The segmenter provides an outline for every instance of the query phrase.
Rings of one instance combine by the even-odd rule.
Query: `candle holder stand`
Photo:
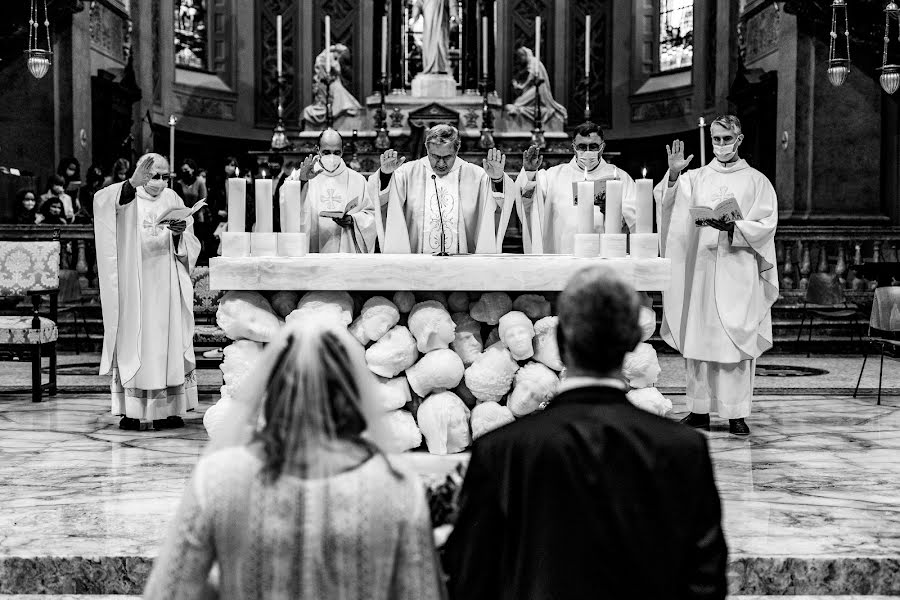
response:
[[[540,148],[544,148],[546,143],[543,128],[543,123],[540,93],[540,86],[545,82],[539,75],[534,78],[535,100],[534,117],[533,121],[532,140],[532,144]]]
[[[374,143],[375,148],[382,150],[387,150],[390,146],[390,141],[387,126],[386,97],[387,85],[387,78],[385,73],[382,73],[379,87],[380,91],[380,105],[376,117],[378,127]]]
[[[271,143],[271,149],[275,151],[282,151],[291,149],[292,145],[289,141],[287,137],[283,119],[283,102],[284,76],[280,74],[277,79],[277,93],[278,97],[276,111],[277,109],[277,122],[274,128]]]
[[[590,76],[586,74],[582,81],[582,85],[584,86],[585,95],[585,99],[584,120],[587,121],[591,120],[592,115],[591,106],[590,85],[591,81]]]
[[[332,108],[332,102],[331,85],[334,79],[330,74],[326,74],[323,81],[325,88],[325,97],[326,119],[326,128],[333,128],[334,120]]]
[[[487,77],[480,79],[480,86],[483,100],[482,111],[482,122],[481,135],[479,141],[479,147],[483,149],[495,148],[495,141],[493,135],[493,114],[489,106],[489,81]]]

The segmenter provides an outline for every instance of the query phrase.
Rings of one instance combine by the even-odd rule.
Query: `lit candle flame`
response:
[[[643,169],[642,167],[642,177],[645,178],[646,178],[647,174],[647,170],[645,166]]]

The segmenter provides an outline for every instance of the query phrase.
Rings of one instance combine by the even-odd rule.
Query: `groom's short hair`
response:
[[[425,145],[432,144],[453,144],[455,149],[459,150],[461,143],[458,129],[448,124],[437,124],[429,129],[425,138]]]

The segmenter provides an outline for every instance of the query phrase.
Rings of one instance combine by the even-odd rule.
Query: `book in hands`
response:
[[[183,221],[192,216],[207,204],[204,200],[200,200],[191,207],[174,207],[162,212],[157,218],[155,222],[155,226],[165,226],[179,221]]]
[[[335,218],[339,219],[345,216],[354,208],[358,205],[358,197],[349,201],[345,206],[343,210],[324,210],[319,212],[319,216],[325,218]]]
[[[690,207],[690,215],[696,227],[701,227],[706,226],[708,222],[716,220],[728,223],[742,219],[743,217],[740,207],[736,199],[732,197],[724,200],[719,203],[714,207],[704,207],[700,206]]]

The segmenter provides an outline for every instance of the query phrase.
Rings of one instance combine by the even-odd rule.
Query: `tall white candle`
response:
[[[652,180],[642,178],[635,181],[636,209],[636,229],[635,233],[653,233],[653,202],[652,191],[653,185]]]
[[[280,202],[280,213],[281,231],[285,233],[297,233],[301,232],[301,195],[302,181],[285,181],[280,190],[279,196]]]
[[[330,16],[325,15],[325,48],[326,52],[325,57],[326,73],[330,78],[331,70],[331,37]]]
[[[227,207],[228,219],[227,230],[232,233],[245,231],[246,223],[246,180],[241,177],[235,177],[227,179]]]
[[[276,30],[277,74],[280,78],[282,75],[282,55],[283,51],[282,30],[283,25],[282,20],[282,15],[278,14],[276,18]]]
[[[482,16],[482,73],[484,78],[487,79],[488,69],[488,52],[489,48],[488,43],[488,37],[489,21],[487,16]]]
[[[176,167],[175,162],[175,128],[177,121],[176,117],[171,114],[168,123],[170,128],[169,149],[169,168],[170,172],[174,172]]]
[[[583,234],[587,234],[594,233],[594,182],[585,180],[577,183],[576,233]]]
[[[381,59],[381,73],[382,77],[386,77],[387,71],[388,41],[388,19],[387,15],[382,15],[382,22]]]
[[[701,167],[706,165],[706,150],[705,131],[706,123],[704,117],[701,116],[699,120],[700,151],[700,161]]]
[[[620,180],[611,180],[606,182],[606,204],[605,234],[621,234],[623,194],[623,182]]]
[[[541,56],[541,17],[538,15],[535,19],[535,54],[536,62],[540,64]],[[535,65],[536,72],[539,72],[539,67]]]
[[[258,178],[255,182],[255,212],[256,218],[255,233],[269,233],[273,232],[273,203],[272,180],[267,178]]]
[[[584,66],[585,78],[588,78],[590,73],[590,51],[591,29],[591,15],[586,15],[585,20],[585,38],[584,61]]]

